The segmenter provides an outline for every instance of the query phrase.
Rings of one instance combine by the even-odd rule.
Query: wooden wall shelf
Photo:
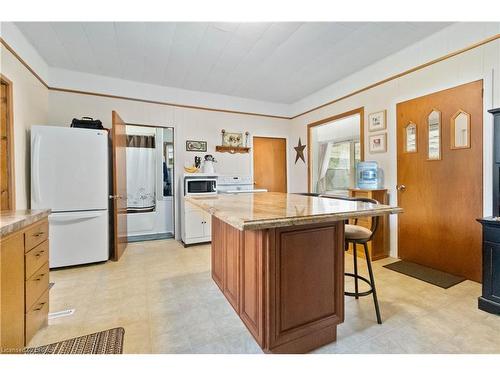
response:
[[[226,152],[234,154],[235,153],[249,153],[250,149],[250,147],[242,147],[222,146],[216,146],[216,152]]]

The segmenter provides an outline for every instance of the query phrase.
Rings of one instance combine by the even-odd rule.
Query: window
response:
[[[327,171],[325,175],[325,182],[324,184],[325,192],[343,192],[355,186],[356,165],[360,160],[360,144],[359,140],[336,143],[332,143],[330,146],[331,152]]]

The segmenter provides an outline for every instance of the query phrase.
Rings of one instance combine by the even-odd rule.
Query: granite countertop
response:
[[[31,224],[44,218],[48,217],[51,211],[47,209],[45,210],[26,210],[8,211],[4,211],[0,212],[0,236],[3,237],[11,233],[19,230]]]
[[[254,230],[295,225],[320,223],[343,220],[354,217],[373,216],[403,212],[401,208],[387,205],[376,205],[368,203],[299,195],[293,194],[268,192],[269,193],[220,194],[215,196],[185,197],[186,201],[202,209],[223,221],[241,230]]]

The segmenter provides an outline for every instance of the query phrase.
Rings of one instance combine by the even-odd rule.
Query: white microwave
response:
[[[198,196],[201,195],[212,195],[217,193],[217,178],[193,177],[186,177],[185,180],[184,191],[184,195]]]

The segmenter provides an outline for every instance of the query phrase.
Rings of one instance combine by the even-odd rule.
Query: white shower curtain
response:
[[[155,148],[137,147],[127,147],[126,151],[127,165],[127,211],[131,213],[136,212],[143,212],[154,211],[156,202],[155,191],[155,169],[156,165],[155,154]]]
[[[325,179],[329,164],[330,160],[330,156],[332,148],[332,143],[328,142],[329,143],[323,143],[319,144],[318,161],[318,165],[317,163],[318,169],[317,173],[318,178],[317,183],[317,193],[324,193],[326,190],[326,181]]]

